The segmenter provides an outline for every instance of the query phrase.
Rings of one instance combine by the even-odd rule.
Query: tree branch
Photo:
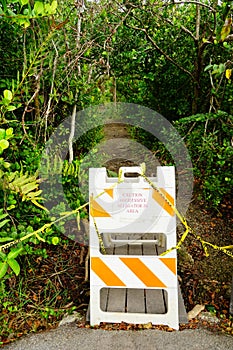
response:
[[[55,77],[56,73],[58,57],[59,56],[57,48],[53,40],[52,41],[54,48],[55,52],[54,65],[53,63],[52,77],[50,90],[48,103],[47,106],[44,117],[45,129],[44,138],[44,142],[48,141],[47,140],[47,132],[48,118],[50,111],[52,100],[53,99],[52,94],[53,93]]]
[[[200,5],[196,5],[196,40],[198,41],[200,37],[200,19],[201,15],[200,14]]]
[[[71,126],[69,138],[68,142],[69,152],[69,163],[73,163],[72,162],[74,158],[73,153],[73,141],[75,130],[76,111],[77,108],[75,103],[73,108],[71,120]]]
[[[207,8],[213,12],[216,12],[216,10],[212,7],[209,5],[198,1],[194,1],[190,0],[190,1],[185,0],[181,1],[176,1],[174,0],[173,4],[175,5],[184,4],[194,4],[199,5],[203,7]]]
[[[224,41],[228,42],[233,41],[233,34],[229,34],[224,40]]]

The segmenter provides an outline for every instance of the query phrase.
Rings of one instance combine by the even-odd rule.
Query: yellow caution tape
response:
[[[22,242],[27,239],[35,235],[39,241],[41,241],[46,242],[43,238],[38,235],[38,233],[42,233],[45,229],[50,227],[69,216],[76,214],[77,225],[79,226],[80,220],[80,210],[91,204],[90,202],[86,202],[86,203],[80,206],[74,210],[68,212],[64,212],[60,214],[63,216],[50,223],[48,223],[44,225],[39,229],[33,232],[28,234],[23,237],[11,242],[5,244],[1,246],[0,247],[0,251],[5,250],[17,244]],[[119,171],[118,181],[108,188],[111,189],[115,187],[120,183],[123,181],[123,172]],[[95,220],[94,219],[94,224],[97,229],[97,234],[100,241],[100,243],[102,247],[103,252],[103,254],[105,249],[103,241],[101,242],[102,238],[100,234],[98,234],[98,228],[97,228]],[[98,198],[106,192],[104,191],[103,191],[93,198],[93,199],[97,199]]]
[[[10,247],[19,243],[35,235],[38,240],[41,241],[45,242],[45,240],[41,237],[38,234],[38,233],[43,232],[46,228],[50,226],[50,224],[45,224],[42,228],[38,229],[38,230],[28,234],[27,235],[12,242],[10,242],[1,246],[0,247],[0,251],[3,250],[10,248]]]
[[[93,221],[94,225],[98,238],[100,246],[100,249],[101,253],[106,255],[107,254],[106,251],[104,243],[101,235],[98,229],[96,222],[95,217],[93,217]]]
[[[180,221],[184,226],[185,227],[185,231],[176,246],[171,248],[160,254],[162,256],[167,254],[173,250],[176,249],[176,250],[180,249],[181,246],[185,240],[188,234],[191,233],[201,244],[207,257],[209,256],[209,254],[207,246],[209,246],[216,250],[222,251],[223,252],[229,256],[233,258],[233,253],[232,253],[227,249],[233,249],[233,245],[222,247],[213,244],[204,240],[198,235],[194,232],[192,228],[188,226],[186,219],[181,215],[177,209],[162,192],[159,187],[157,187],[143,172],[141,175],[150,185],[153,189],[157,191],[173,210]]]
[[[233,245],[225,246],[221,247],[206,241],[201,238],[199,234],[198,236],[188,224],[186,220],[180,213],[177,209],[155,184],[145,175],[143,166],[141,167],[142,171],[141,175],[150,185],[153,189],[157,191],[173,210],[178,218],[185,228],[185,230],[182,236],[176,246],[171,248],[160,254],[162,256],[167,254],[173,250],[179,250],[188,235],[188,234],[192,234],[201,244],[204,250],[206,256],[209,256],[208,246],[216,250],[221,251],[227,255],[233,258],[233,253],[230,252],[229,249],[233,249]],[[21,238],[9,243],[0,246],[0,251],[5,250],[35,235],[39,241],[46,242],[43,238],[39,236],[39,233],[42,233],[45,229],[50,227],[58,222],[71,215],[76,214],[77,216],[77,220],[79,223],[79,214],[80,210],[92,203],[87,202],[76,209],[72,211],[68,212],[61,213],[62,217],[50,223],[45,224],[43,227]],[[93,219],[94,225],[97,233],[100,244],[101,253],[106,254],[105,246],[104,245],[101,234],[100,234],[94,217]],[[120,183],[124,181],[122,171],[119,171],[118,181],[108,188],[111,189],[115,187]],[[106,192],[102,191],[92,199],[97,199]]]

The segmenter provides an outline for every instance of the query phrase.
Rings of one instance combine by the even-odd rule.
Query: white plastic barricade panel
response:
[[[177,264],[176,249],[164,256],[154,255],[126,255],[102,254],[100,247],[100,241],[106,247],[118,246],[131,243],[143,244],[143,234],[160,234],[165,237],[166,249],[176,246],[176,218],[173,205],[175,205],[175,172],[174,167],[157,167],[157,176],[148,179],[156,185],[154,189],[141,175],[141,167],[125,167],[120,169],[118,178],[109,178],[105,168],[90,169],[89,174],[90,213],[90,321],[92,325],[102,322],[118,322],[164,324],[179,329],[178,312],[177,272],[176,268]],[[156,289],[166,291],[167,312],[163,314],[121,312],[108,312],[101,309],[100,292],[102,288],[129,289]],[[154,239],[144,241],[148,244],[161,244],[161,240]],[[126,234],[127,238],[122,239],[121,234]],[[120,238],[114,238],[116,233]],[[136,237],[140,234],[140,240]]]

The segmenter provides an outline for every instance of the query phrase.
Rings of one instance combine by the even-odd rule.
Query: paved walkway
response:
[[[124,349],[131,350],[181,350],[185,349],[192,350],[220,350],[233,349],[233,336],[220,335],[200,329],[169,332],[157,330],[127,331],[107,331],[99,329],[96,330],[92,329],[79,328],[74,324],[69,324],[50,331],[34,334],[24,337],[13,343],[4,347],[4,350],[100,350],[120,350]]]

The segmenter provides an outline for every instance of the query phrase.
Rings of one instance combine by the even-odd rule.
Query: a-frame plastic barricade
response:
[[[115,323],[123,322],[137,324],[143,324],[147,323],[167,325],[175,329],[179,329],[177,275],[177,255],[175,249],[163,256],[157,255],[131,255],[126,253],[118,255],[111,254],[104,254],[101,244],[107,249],[112,246],[118,246],[131,243],[143,244],[143,234],[158,234],[156,238],[148,242],[152,244],[165,245],[164,250],[176,246],[176,216],[174,211],[175,199],[175,169],[171,166],[157,167],[157,176],[148,179],[156,185],[154,189],[141,175],[141,167],[122,167],[119,171],[121,175],[117,178],[108,177],[106,168],[89,168],[90,219],[90,325],[96,325],[102,322]],[[128,289],[161,289],[166,291],[167,313],[155,313],[121,312],[115,311],[105,312],[101,307],[101,288]],[[127,233],[127,240],[123,235]]]

